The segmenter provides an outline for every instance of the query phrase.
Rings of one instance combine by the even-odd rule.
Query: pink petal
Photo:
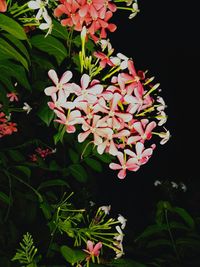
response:
[[[140,142],[137,142],[135,146],[136,152],[137,155],[141,155],[143,150],[144,150],[144,144]]]
[[[90,132],[89,130],[83,133],[80,133],[78,136],[78,142],[80,143],[84,141],[85,141],[85,139],[89,136]]]
[[[116,170],[122,169],[122,166],[118,164],[114,163],[110,163],[109,166],[111,169]]]
[[[134,129],[142,136],[144,133],[144,131],[140,122],[135,122],[133,125]]]
[[[103,90],[103,86],[101,84],[97,84],[87,90],[88,92],[88,93],[92,94],[97,95],[101,94]]]
[[[55,85],[57,85],[59,81],[58,78],[57,74],[56,74],[55,70],[52,69],[48,71],[48,75],[50,79],[54,82]]]
[[[116,114],[119,118],[123,119],[124,122],[128,122],[132,120],[132,115],[128,113],[126,113],[116,112]]]
[[[44,91],[47,96],[50,96],[58,91],[58,88],[54,86],[52,86],[45,88],[45,90]]]
[[[124,179],[126,176],[126,169],[123,169],[119,171],[118,176],[119,179]]]
[[[90,76],[86,74],[82,74],[84,75],[81,77],[81,83],[82,89],[86,89],[88,87],[90,80]]]
[[[93,250],[93,242],[89,240],[87,242],[87,248],[91,253]]]
[[[124,163],[125,164],[124,158],[124,154],[121,152],[120,151],[117,155],[118,159],[123,167]]]
[[[71,71],[67,71],[65,72],[64,72],[60,80],[60,83],[63,84],[67,83],[72,77],[72,72]]]
[[[100,251],[99,251],[102,247],[102,243],[100,242],[98,242],[95,246],[93,250],[94,256],[99,256]]]

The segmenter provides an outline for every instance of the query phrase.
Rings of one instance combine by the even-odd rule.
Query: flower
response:
[[[29,114],[29,113],[32,109],[28,103],[24,102],[24,105],[22,109],[25,111],[26,111],[27,114]]]
[[[71,91],[71,84],[68,83],[68,82],[72,77],[72,73],[73,72],[69,71],[64,72],[60,79],[61,80],[59,80],[57,75],[55,71],[55,70],[52,69],[48,71],[48,75],[51,80],[52,80],[55,85],[53,86],[48,87],[44,90],[46,95],[49,96],[50,96],[54,93],[62,89],[64,89],[66,93],[68,90],[68,94],[66,95],[69,95]]]
[[[131,158],[126,161],[122,152],[119,152],[117,155],[118,161],[119,159],[120,164],[112,163],[109,164],[109,167],[114,170],[121,170],[118,173],[118,178],[120,179],[124,179],[126,175],[126,170],[135,171],[137,171],[139,169],[139,165],[136,164],[136,160],[133,158]]]
[[[87,249],[82,249],[88,254],[90,255],[86,258],[89,261],[91,257],[93,261],[94,257],[98,257],[100,253],[100,251],[102,247],[102,243],[100,242],[98,242],[95,246],[94,243],[90,240],[88,240],[87,243]]]
[[[162,182],[158,180],[157,179],[154,183],[154,186],[157,186],[162,184]]]
[[[36,1],[30,1],[28,2],[28,6],[30,9],[37,10],[38,8],[38,11],[36,15],[36,19],[39,20],[42,16],[44,13],[44,11],[46,11],[45,7],[46,5],[44,1],[38,0],[34,0]]]
[[[6,0],[0,0],[0,13],[6,12],[7,10],[7,5]]]
[[[178,189],[176,188],[178,188],[178,184],[172,181],[171,182],[172,188]]]
[[[120,214],[119,213],[117,220],[118,218],[118,220],[121,224],[121,229],[124,229],[125,228],[127,219],[126,219]]]
[[[179,185],[182,191],[185,192],[187,191],[187,188],[185,184],[181,182]]]
[[[111,209],[111,205],[107,206],[102,206],[98,208],[103,211],[104,211],[105,214],[108,215]]]
[[[11,102],[17,101],[16,102],[19,100],[17,96],[18,94],[15,92],[10,92],[12,93],[7,93],[7,95],[6,95],[9,99],[10,103]]]
[[[45,9],[42,14],[43,14],[43,19],[44,17],[45,22],[41,23],[39,26],[39,27],[41,30],[45,30],[48,29],[47,33],[46,33],[45,37],[49,34],[51,33],[52,29],[53,26],[51,17],[49,16],[46,9]]]

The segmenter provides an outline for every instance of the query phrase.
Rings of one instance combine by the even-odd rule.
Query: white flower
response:
[[[165,144],[170,138],[171,136],[169,131],[167,130],[166,132],[162,132],[158,134],[162,139],[160,142],[161,145]]]
[[[112,63],[116,65],[120,65],[120,68],[123,70],[127,68],[128,66],[128,62],[129,58],[123,54],[121,53],[117,53],[117,56],[115,57],[111,57],[110,59]]]
[[[30,9],[37,10],[38,8],[38,11],[36,15],[36,19],[39,20],[41,17],[43,13],[46,9],[45,8],[46,3],[40,0],[36,0],[34,1],[30,1],[28,2],[28,6]]]
[[[118,220],[121,224],[121,228],[124,229],[125,228],[127,219],[126,219],[121,215],[119,213],[118,218]]]
[[[163,98],[159,96],[157,98],[157,102],[161,104],[157,107],[158,112],[159,111],[162,111],[167,107]]]
[[[185,184],[181,182],[181,183],[179,184],[181,188],[185,193],[187,190],[187,188]]]
[[[177,189],[178,188],[178,184],[172,181],[171,180],[171,184],[173,188]]]
[[[162,184],[162,182],[158,180],[157,179],[154,183],[154,186],[157,186]]]
[[[159,120],[158,125],[161,126],[166,123],[167,119],[167,115],[166,114],[164,111],[160,111],[160,113],[155,117]]]
[[[95,202],[91,201],[89,201],[89,205],[92,207],[93,206],[95,206]]]
[[[27,114],[29,114],[29,113],[32,109],[29,104],[28,105],[25,101],[24,103],[23,110],[26,111]]]
[[[109,214],[111,207],[111,205],[107,206],[101,206],[99,209],[105,212],[106,215]]]
[[[131,19],[135,17],[139,11],[138,6],[138,5],[135,1],[132,5],[132,12],[129,16],[129,19]]]
[[[115,227],[117,231],[119,234],[120,235],[114,236],[114,239],[120,242],[124,241],[123,240],[124,235],[119,225],[118,225]]]
[[[51,17],[49,16],[46,10],[45,9],[43,13],[43,17],[45,21],[45,22],[40,24],[39,28],[42,30],[44,30],[48,29],[48,31],[45,36],[45,37],[49,34],[51,33],[52,29],[53,26]]]

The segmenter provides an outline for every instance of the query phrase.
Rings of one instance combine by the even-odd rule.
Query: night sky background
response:
[[[117,30],[113,33],[109,37],[112,44],[115,49],[115,53],[121,52],[134,60],[136,69],[149,70],[149,75],[156,77],[155,81],[160,83],[160,87],[162,91],[160,94],[164,99],[167,105],[166,112],[168,119],[165,125],[171,134],[171,139],[164,145],[157,144],[157,148],[147,164],[142,166],[138,172],[128,172],[127,177],[123,180],[117,179],[117,172],[105,168],[105,171],[98,176],[98,196],[101,202],[107,204],[111,204],[112,208],[128,218],[129,227],[141,229],[150,222],[155,207],[155,203],[159,200],[167,200],[167,196],[159,188],[154,186],[154,180],[170,180],[178,183],[183,182],[187,187],[187,192],[177,195],[175,204],[186,208],[195,214],[199,214],[200,210],[200,196],[199,191],[200,187],[199,172],[199,154],[198,150],[199,144],[199,93],[200,87],[199,82],[200,76],[199,76],[200,48],[198,38],[199,29],[198,24],[197,8],[191,1],[190,5],[181,1],[175,1],[175,3],[164,1],[148,0],[139,2],[140,13],[132,20],[128,19],[128,13],[122,11],[118,11],[118,15],[113,16],[113,20],[117,25]]]

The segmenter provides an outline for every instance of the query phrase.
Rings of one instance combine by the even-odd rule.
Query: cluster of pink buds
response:
[[[117,9],[116,5],[110,0],[66,0],[60,0],[60,3],[54,11],[54,16],[61,18],[61,24],[64,26],[73,27],[77,31],[81,31],[84,25],[85,27],[86,25],[87,31],[90,36],[95,42],[99,40],[99,38],[107,38],[107,30],[113,33],[116,29],[116,25],[112,23],[108,23],[113,14]]]
[[[55,152],[54,151],[54,150],[48,148],[44,149],[40,148],[42,147],[38,147],[35,149],[35,153],[34,153],[29,156],[31,160],[31,161],[35,162],[38,161],[38,157],[42,158],[43,159],[44,159],[49,155]]]
[[[166,106],[163,98],[158,95],[160,91],[159,84],[152,84],[154,77],[150,78],[145,78],[146,74],[142,71],[136,72],[133,61],[120,54],[119,57],[120,63],[115,63],[115,57],[102,58],[102,53],[100,56],[96,53],[97,60],[94,68],[105,71],[106,67],[110,69],[105,76],[98,79],[93,79],[87,74],[82,74],[79,84],[70,81],[73,75],[71,71],[67,70],[60,79],[54,70],[49,70],[48,74],[54,85],[50,86],[45,89],[45,94],[51,97],[51,101],[48,102],[49,108],[53,110],[56,116],[55,121],[64,125],[67,133],[74,133],[77,129],[77,125],[81,126],[78,136],[78,142],[84,142],[86,139],[91,138],[99,154],[108,153],[116,157],[119,163],[112,163],[109,165],[111,169],[118,170],[118,177],[121,179],[125,178],[127,170],[132,171],[136,171],[144,164],[148,162],[156,146],[151,140],[153,135],[161,138],[160,144],[163,144],[168,141],[170,134],[163,126],[167,119],[164,110]],[[106,61],[102,65],[102,60]]]
[[[0,138],[1,138],[7,135],[11,135],[12,133],[17,132],[17,124],[10,121],[9,120],[9,119],[5,114],[4,112],[0,112]]]

